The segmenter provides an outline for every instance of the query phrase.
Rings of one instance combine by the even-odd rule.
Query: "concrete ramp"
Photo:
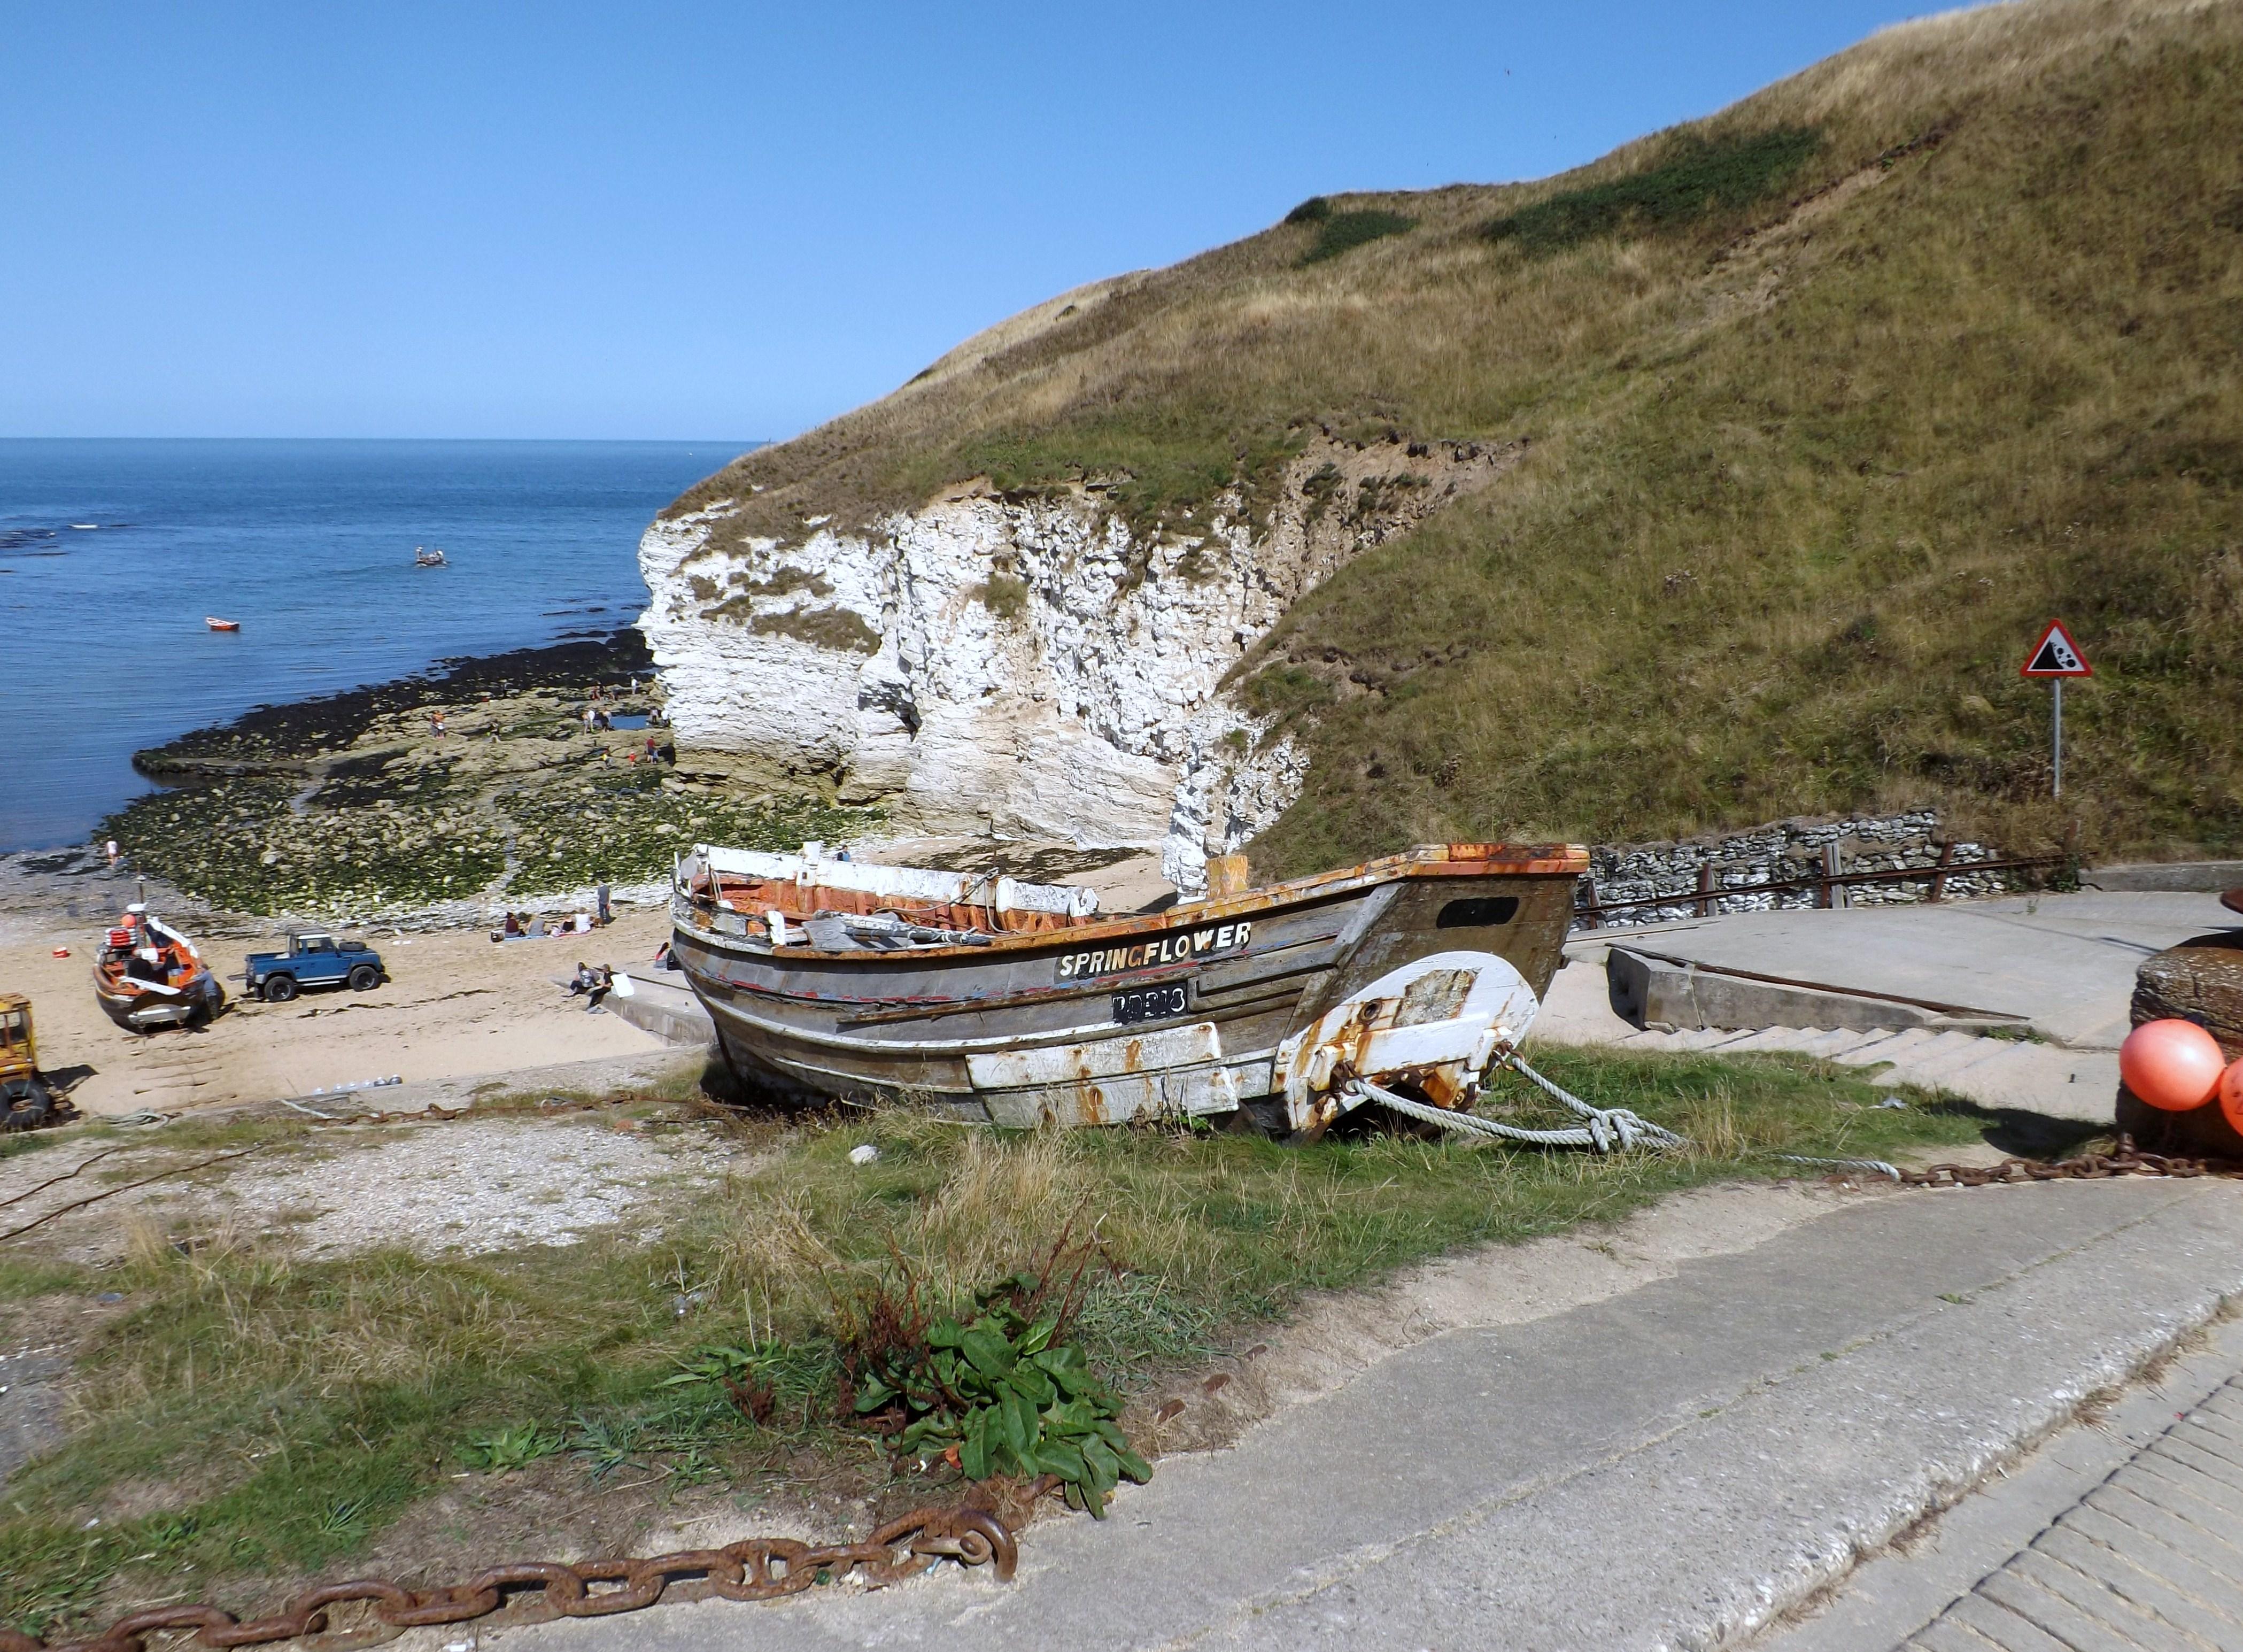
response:
[[[1796,1025],[1853,1028],[2015,1022],[2054,1042],[2083,1049],[2115,1049],[2129,1029],[2128,1008],[2137,968],[2147,958],[2195,934],[2235,927],[2236,917],[2207,892],[2088,892],[1967,902],[1750,913],[1577,935],[1567,948],[1573,962],[1600,961],[1606,952],[1655,960],[1679,976],[1661,982],[1671,1015],[1645,1013],[1642,1024]],[[1624,963],[1613,981],[1615,1010],[1643,998],[1651,972]]]
[[[1612,1009],[1634,1027],[1656,1029],[1797,1028],[1861,1031],[1922,1028],[1987,1029],[2024,1025],[2024,1018],[1988,1010],[1842,988],[1698,963],[1691,959],[1613,947],[1606,964]]]
[[[621,1018],[675,1046],[704,1049],[715,1043],[716,1033],[711,1018],[680,974],[653,978],[626,971],[631,987],[628,997],[623,993],[620,976],[616,988],[607,996],[603,1007]]]

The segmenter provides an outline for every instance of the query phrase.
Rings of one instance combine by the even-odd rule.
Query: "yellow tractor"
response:
[[[29,999],[20,995],[0,993],[0,1130],[27,1129],[61,1121],[55,1097],[38,1069],[31,1008]]]

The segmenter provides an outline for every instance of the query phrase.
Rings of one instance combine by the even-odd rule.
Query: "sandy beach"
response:
[[[591,1013],[565,987],[578,961],[646,974],[670,930],[666,907],[618,907],[614,923],[589,934],[492,943],[484,927],[404,932],[387,925],[340,926],[381,950],[391,979],[374,991],[316,990],[283,1005],[242,999],[239,980],[245,953],[285,947],[287,921],[211,911],[152,880],[145,887],[152,907],[185,927],[228,988],[227,1008],[209,1027],[136,1034],[116,1027],[98,1007],[89,979],[99,934],[140,888],[132,875],[93,869],[26,875],[14,856],[0,880],[0,988],[32,998],[42,1066],[85,1115],[114,1116],[145,1109],[170,1113],[309,1096],[313,1091],[395,1075],[405,1081],[501,1079],[512,1072],[597,1058],[656,1054],[663,1041],[608,1012]],[[907,838],[859,846],[861,859],[968,868],[999,863],[1020,875],[1061,878],[1096,888],[1107,910],[1131,910],[1169,892],[1155,855],[1144,851],[1079,852],[1066,845]]]
[[[116,1027],[98,1008],[89,979],[99,920],[53,921],[38,932],[19,920],[0,944],[0,985],[31,996],[44,1070],[66,1080],[84,1070],[68,1093],[82,1113],[112,1116],[146,1109],[171,1112],[303,1096],[314,1090],[398,1075],[407,1081],[502,1075],[513,1069],[662,1049],[661,1041],[608,1012],[591,1013],[563,987],[578,961],[643,968],[668,934],[666,911],[623,912],[613,925],[586,935],[493,944],[480,929],[402,935],[377,929],[366,936],[381,951],[392,980],[370,993],[323,990],[282,1005],[241,1000],[232,981],[226,1011],[205,1028],[135,1034]],[[279,924],[254,937],[198,940],[220,977],[240,973],[242,953],[280,945]]]

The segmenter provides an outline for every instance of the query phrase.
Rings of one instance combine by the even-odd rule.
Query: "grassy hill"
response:
[[[976,474],[1017,490],[1105,476],[1115,508],[1156,529],[1229,484],[1253,491],[1319,428],[1357,439],[1527,439],[1529,457],[1502,481],[1357,562],[1302,603],[1236,674],[1239,691],[1298,731],[1314,756],[1307,792],[1256,849],[1257,866],[1297,870],[1428,837],[1656,837],[1795,814],[1930,802],[2015,848],[2074,839],[2087,853],[2243,850],[2243,7],[2167,0],[2027,0],[1893,29],[1704,121],[1647,137],[1579,172],[1532,184],[1313,199],[1248,240],[1059,297],[966,344],[892,395],[713,477],[675,508],[762,487],[729,531],[798,535],[808,515],[861,521]],[[2066,793],[2048,802],[2047,692],[2015,669],[2051,615],[2069,620],[2098,674],[2067,695]]]

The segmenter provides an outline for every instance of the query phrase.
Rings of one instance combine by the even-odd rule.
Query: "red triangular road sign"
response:
[[[2088,678],[2094,673],[2061,620],[2051,621],[2019,672],[2024,678]]]

